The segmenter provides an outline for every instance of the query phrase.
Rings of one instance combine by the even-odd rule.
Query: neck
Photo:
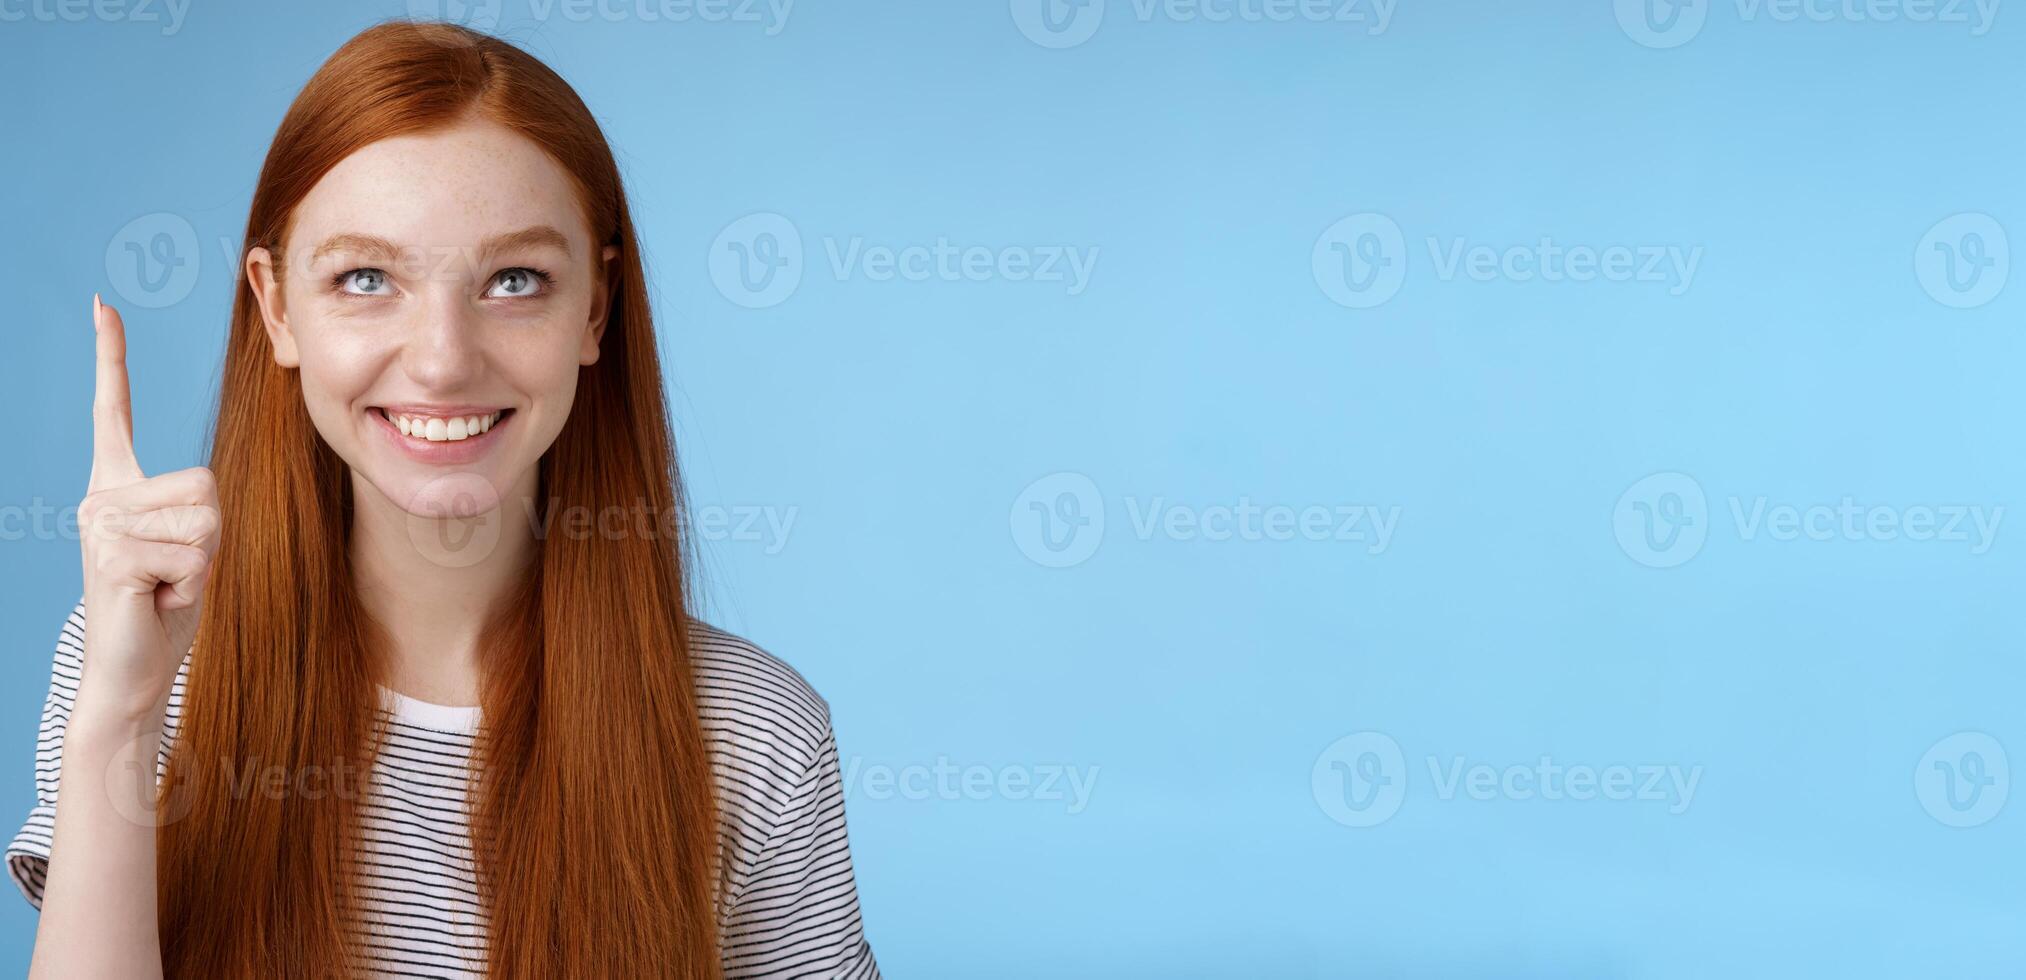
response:
[[[405,512],[355,471],[352,475],[353,503],[349,547],[355,586],[365,612],[381,627],[387,643],[381,684],[419,700],[456,705],[477,704],[479,685],[478,645],[484,627],[504,597],[519,584],[535,546],[532,528],[515,515],[530,513],[538,481],[534,467],[501,495],[499,507],[470,518],[423,518]]]

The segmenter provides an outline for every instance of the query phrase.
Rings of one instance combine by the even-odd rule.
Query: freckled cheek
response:
[[[359,400],[365,397],[385,372],[398,361],[398,344],[390,331],[377,335],[352,331],[315,329],[298,333],[299,370],[306,398],[311,402],[313,416],[320,402],[332,414],[349,414]]]
[[[314,357],[305,349],[298,373],[307,413],[325,442],[341,448],[355,441],[354,401],[362,390],[350,376],[332,371],[334,365],[329,360]]]
[[[566,330],[544,329],[537,332],[526,332],[505,339],[493,349],[492,361],[495,367],[515,391],[532,402],[547,403],[547,411],[565,415],[577,381],[579,366],[579,344],[576,336]]]

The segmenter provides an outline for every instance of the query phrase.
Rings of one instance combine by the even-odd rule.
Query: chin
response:
[[[477,472],[450,472],[431,475],[407,474],[385,481],[368,473],[367,479],[394,505],[413,517],[429,519],[472,518],[497,510],[504,497],[503,490],[493,478]]]

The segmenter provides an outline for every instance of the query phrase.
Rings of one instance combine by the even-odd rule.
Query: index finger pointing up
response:
[[[133,446],[129,382],[126,366],[126,345],[123,320],[115,309],[102,303],[94,294],[94,321],[96,336],[96,381],[93,408],[94,450],[90,489],[94,491],[127,485],[144,479]]]

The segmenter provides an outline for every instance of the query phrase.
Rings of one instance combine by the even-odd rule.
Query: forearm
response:
[[[30,974],[31,980],[72,980],[76,978],[154,978],[162,975],[157,913],[155,771],[162,727],[159,713],[150,718],[113,710],[100,710],[80,696],[65,734],[50,859]]]

